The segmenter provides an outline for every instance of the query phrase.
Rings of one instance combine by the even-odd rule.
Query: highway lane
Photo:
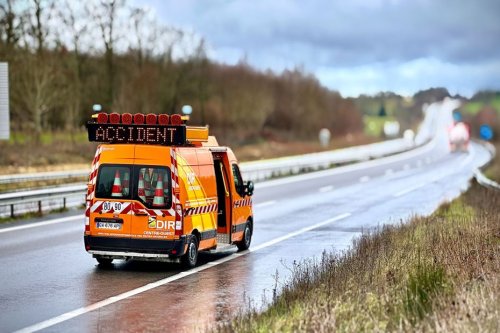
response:
[[[117,263],[112,270],[99,268],[82,247],[83,220],[78,218],[63,222],[18,230],[0,232],[0,330],[8,332],[32,325],[31,330],[47,326],[46,331],[68,331],[163,330],[189,330],[226,319],[250,298],[255,306],[261,306],[263,294],[270,299],[275,285],[274,272],[278,271],[278,290],[289,274],[289,268],[294,261],[319,256],[323,250],[340,250],[348,247],[353,237],[359,236],[361,231],[376,227],[384,223],[396,223],[412,214],[428,214],[444,200],[449,200],[466,187],[474,169],[489,159],[488,153],[479,145],[473,145],[470,154],[448,154],[444,136],[439,134],[433,142],[417,153],[370,162],[361,167],[355,165],[319,173],[321,177],[311,174],[258,184],[254,198],[255,206],[255,233],[250,253],[234,255],[234,250],[224,254],[200,256],[203,265],[193,271],[181,271],[178,266],[152,263]],[[447,122],[443,119],[441,129]]]

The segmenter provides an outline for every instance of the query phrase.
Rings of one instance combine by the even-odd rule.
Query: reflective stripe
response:
[[[251,197],[248,197],[248,198],[237,200],[234,203],[234,208],[240,208],[244,206],[250,206],[252,205],[252,201]]]
[[[212,204],[211,205],[207,205],[196,207],[192,207],[185,210],[185,215],[188,216],[196,215],[200,214],[204,214],[217,211],[218,204]]]

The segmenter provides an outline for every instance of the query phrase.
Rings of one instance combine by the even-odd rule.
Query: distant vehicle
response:
[[[252,198],[254,184],[250,181],[244,183],[235,156],[229,147],[219,146],[215,138],[208,135],[208,128],[187,126],[180,115],[131,114],[99,113],[95,119],[87,124],[89,141],[100,142],[93,163],[88,185],[86,217],[84,238],[85,248],[100,264],[109,265],[115,259],[147,260],[169,262],[182,262],[190,268],[196,265],[199,251],[235,245],[241,250],[246,250],[250,245],[253,229]]]
[[[459,151],[468,152],[468,148],[470,139],[470,131],[469,126],[462,122],[456,122],[450,129],[448,134],[449,140],[450,151],[453,152]]]

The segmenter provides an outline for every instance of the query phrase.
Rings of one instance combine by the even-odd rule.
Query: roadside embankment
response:
[[[261,313],[255,310],[240,315],[227,325],[216,328],[221,332],[309,332],[412,331],[461,332],[498,332],[500,328],[500,230],[500,192],[484,188],[473,182],[470,189],[459,198],[443,205],[430,217],[416,217],[407,223],[396,226],[387,226],[375,232],[365,234],[354,242],[350,250],[340,253],[324,253],[320,259],[294,265],[294,273],[279,296],[275,298],[267,310]],[[486,174],[499,178],[500,162],[498,156]]]

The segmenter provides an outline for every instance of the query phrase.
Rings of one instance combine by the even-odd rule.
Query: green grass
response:
[[[491,100],[484,101],[468,102],[463,105],[460,109],[464,114],[473,116],[477,114],[484,106],[489,105],[496,109],[496,111],[500,116],[500,96],[496,96],[496,97],[489,99]]]
[[[364,127],[364,131],[366,135],[376,137],[381,137],[383,136],[383,132],[384,124],[386,121],[394,121],[395,119],[394,117],[386,116],[387,117],[371,116],[363,116]]]
[[[45,214],[57,214],[65,212],[69,211],[68,210],[68,208],[60,207],[61,208],[52,209],[48,211],[42,212],[42,215],[38,212],[29,212],[17,215],[13,217],[0,217],[0,224],[5,223],[16,222],[14,221],[24,220],[32,218],[37,218],[41,217]]]
[[[65,131],[51,132],[45,132],[41,134],[40,143],[46,145],[47,145],[59,142],[71,143],[75,142],[77,143],[88,142],[88,136],[86,131],[80,130],[76,130],[71,133]],[[13,131],[9,140],[8,143],[12,145],[29,144],[34,142],[34,137],[29,133],[25,132]]]

